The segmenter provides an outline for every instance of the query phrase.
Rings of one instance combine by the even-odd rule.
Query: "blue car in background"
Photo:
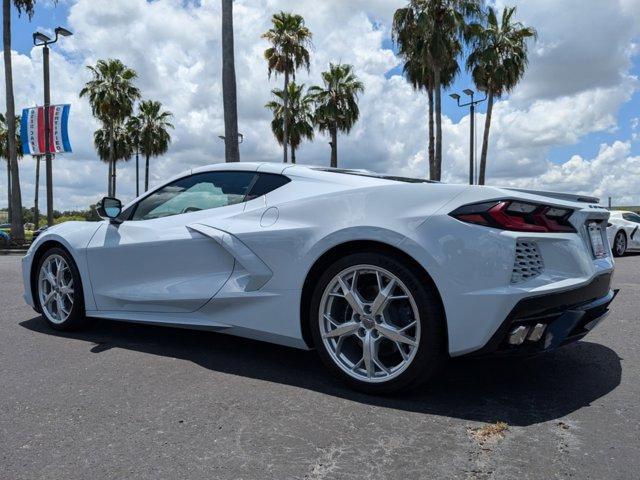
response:
[[[0,247],[5,247],[9,246],[10,240],[10,234],[5,231],[0,229]]]

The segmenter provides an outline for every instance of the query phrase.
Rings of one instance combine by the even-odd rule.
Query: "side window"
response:
[[[624,215],[623,213],[623,218],[628,221],[636,223],[640,223],[640,215],[632,213],[625,213]]]
[[[247,196],[247,201],[252,200],[268,193],[292,181],[288,177],[278,174],[260,173],[255,183]]]
[[[137,205],[131,220],[145,220],[158,218],[231,205],[243,202],[256,175],[254,172],[204,172],[180,179],[163,187],[142,200]]]

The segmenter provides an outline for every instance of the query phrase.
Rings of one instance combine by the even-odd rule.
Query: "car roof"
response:
[[[393,181],[416,183],[426,183],[431,182],[424,179],[385,175],[363,169],[350,169],[311,165],[300,165],[277,162],[238,162],[236,163],[220,163],[207,165],[193,169],[180,175],[199,173],[211,171],[248,171],[281,174],[294,177],[301,177],[313,179],[322,179],[339,183],[358,184],[378,184]]]

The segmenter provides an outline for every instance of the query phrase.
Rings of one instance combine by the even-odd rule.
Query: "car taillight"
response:
[[[480,203],[462,206],[449,214],[455,218],[463,222],[481,225],[506,230],[528,232],[576,232],[568,220],[574,210],[570,209],[518,201],[505,200]]]

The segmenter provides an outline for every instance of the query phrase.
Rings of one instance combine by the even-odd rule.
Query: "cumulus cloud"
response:
[[[530,70],[516,91],[496,104],[490,144],[489,177],[493,183],[604,194],[611,185],[631,200],[636,199],[632,177],[623,173],[639,160],[630,154],[630,138],[604,146],[593,160],[574,157],[559,166],[547,160],[551,148],[575,144],[591,133],[616,130],[618,110],[639,86],[630,72],[640,25],[640,0],[618,0],[603,3],[595,0],[528,0],[519,2],[518,18],[539,27],[540,41],[533,46]],[[85,67],[101,58],[119,58],[139,73],[138,84],[146,98],[158,100],[174,113],[173,145],[166,156],[152,160],[152,184],[188,168],[224,160],[223,143],[216,137],[223,132],[219,0],[184,1],[174,0],[114,0],[107,2],[80,0],[71,3],[68,24],[75,34],[57,45],[52,52],[52,89],[55,103],[72,103],[71,130],[74,153],[55,159],[56,208],[82,208],[98,199],[106,188],[106,166],[97,160],[91,137],[97,126],[86,101],[76,95],[89,77]],[[339,136],[339,158],[342,166],[426,176],[427,104],[426,95],[414,92],[403,78],[386,74],[400,63],[390,48],[390,22],[395,9],[405,4],[404,0],[298,0],[294,11],[303,15],[314,35],[311,70],[298,72],[296,80],[307,85],[320,83],[320,73],[331,62],[351,63],[367,88],[360,101],[361,119],[349,136]],[[269,28],[271,13],[294,8],[289,0],[235,0],[234,12],[240,131],[246,136],[240,152],[245,161],[279,161],[282,154],[269,129],[270,114],[264,109],[272,88],[281,86],[281,78],[268,78],[262,54],[267,45],[259,36]],[[443,118],[444,141],[444,169],[446,181],[466,181],[469,117],[456,122]],[[16,102],[19,107],[38,104],[41,100],[42,50],[34,48],[29,55],[13,54]],[[297,156],[300,163],[329,164],[328,139],[318,133],[313,143],[304,143]],[[125,200],[133,197],[135,177],[132,161],[119,166],[118,193]],[[25,204],[32,204],[34,162],[28,157],[21,162]],[[6,204],[5,178],[0,172],[0,206]],[[477,115],[479,135],[485,116]],[[4,108],[4,93],[0,85],[0,108]]]

